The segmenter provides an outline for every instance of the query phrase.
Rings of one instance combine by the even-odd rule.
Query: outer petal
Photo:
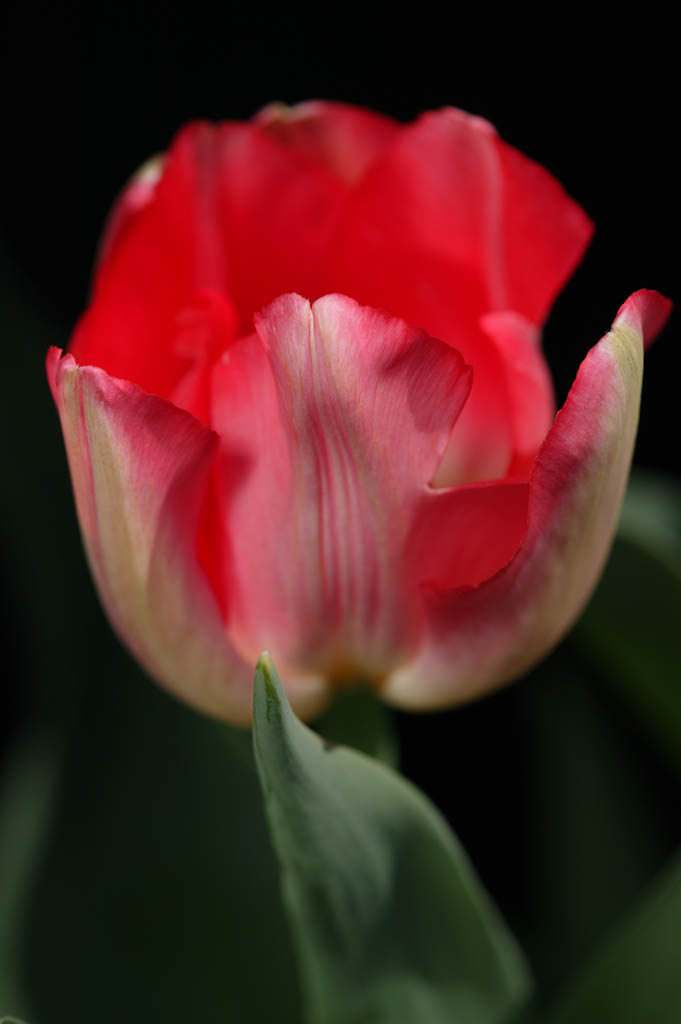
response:
[[[188,124],[173,141],[158,182],[139,181],[123,195],[104,240],[104,252],[95,277],[93,300],[75,333],[69,349],[80,364],[97,364],[112,375],[132,381],[150,392],[169,399],[181,391],[184,375],[196,376],[217,354],[203,344],[203,333],[186,327],[187,313],[205,293],[218,294],[231,310],[232,334],[251,333],[253,312],[277,296],[295,287],[312,295],[327,290],[322,277],[331,240],[335,235],[348,188],[331,172],[272,139],[256,124],[227,122],[216,126],[204,123]]]
[[[457,348],[474,370],[475,385],[453,439],[439,482],[449,485],[505,476],[515,464],[514,399],[507,392],[503,353],[480,321],[489,312],[511,310],[537,325],[545,317],[552,301],[581,256],[592,232],[589,220],[549,173],[501,141],[487,122],[452,109],[424,115],[397,135],[357,189],[345,219],[337,247],[333,288],[401,316]]]
[[[111,210],[100,239],[97,255],[97,264],[107,259],[142,211],[148,207],[154,198],[157,186],[163,173],[164,157],[160,155],[148,159],[131,178]]]
[[[425,114],[397,135],[358,192],[352,224],[346,236],[346,245],[356,254],[353,238],[371,246],[364,262],[371,264],[380,245],[388,252],[394,243],[444,257],[465,281],[464,295],[477,315],[496,310],[513,309],[535,323],[543,321],[554,298],[581,257],[593,230],[586,215],[547,171],[499,139],[489,122],[452,108]]]
[[[101,369],[77,366],[73,357],[51,348],[48,357],[48,375],[61,420],[83,538],[91,569],[105,608],[120,637],[157,680],[181,698],[207,712],[237,722],[250,721],[252,667],[240,659],[231,646],[214,596],[200,569],[197,553],[199,513],[216,452],[217,436],[185,412],[127,382],[111,378]],[[308,688],[293,693],[307,714],[323,694],[323,686],[312,679]]]
[[[404,571],[404,547],[414,514],[439,461],[470,385],[470,372],[457,352],[407,324],[341,296],[327,296],[311,305],[297,295],[278,298],[256,322],[269,357],[270,374],[258,376],[258,391],[246,405],[240,429],[241,400],[237,392],[225,422],[227,446],[242,451],[247,470],[231,497],[228,514],[235,576],[234,634],[245,652],[268,647],[285,663],[325,672],[339,680],[381,676],[409,652],[419,631],[420,595]],[[262,406],[267,430],[251,424]],[[257,459],[249,458],[249,437],[258,446]],[[246,362],[255,367],[253,353]]]
[[[347,186],[321,163],[315,163],[292,147],[287,147],[273,139],[257,123],[239,124],[227,122],[216,127],[220,149],[220,175],[221,231],[228,247],[231,295],[239,312],[239,334],[244,335],[253,331],[253,314],[280,295],[295,290],[315,298],[328,290],[326,271],[331,243],[336,236],[348,192]]]
[[[168,397],[184,373],[193,365],[185,345],[175,346],[176,337],[183,333],[178,317],[202,288],[229,294],[225,246],[219,228],[217,180],[219,167],[219,152],[213,127],[206,124],[193,124],[180,131],[167,156],[159,182],[143,194],[135,212],[130,210],[126,192],[113,215],[113,225],[104,235],[104,255],[95,274],[92,303],[78,325],[69,347],[78,364],[99,366],[112,375],[126,379],[162,397]]]
[[[291,107],[281,103],[269,104],[254,119],[272,138],[322,164],[349,185],[356,185],[380,156],[401,127],[392,119],[369,110],[341,103],[325,101],[307,101]]]
[[[611,330],[583,361],[567,400],[538,455],[531,481],[527,531],[517,555],[492,578],[476,587],[449,589],[437,585],[426,592],[428,626],[420,654],[386,681],[385,698],[401,706],[417,708],[437,707],[471,697],[518,676],[553,646],[574,622],[595,585],[610,547],[629,470],[638,419],[643,360],[643,344],[660,328],[670,310],[669,302],[654,291],[636,292],[620,310]]]

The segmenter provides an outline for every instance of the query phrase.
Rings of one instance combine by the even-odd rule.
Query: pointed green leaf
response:
[[[625,924],[604,949],[579,977],[544,1019],[543,1024],[675,1024],[681,1019],[681,853],[674,860]]]
[[[416,789],[383,765],[359,753],[326,743],[294,717],[270,659],[263,655],[256,670],[254,710],[254,745],[272,836],[281,863],[283,892],[296,938],[309,1024],[415,1024],[487,1024],[504,1021],[526,998],[530,984],[522,956],[443,819]]]

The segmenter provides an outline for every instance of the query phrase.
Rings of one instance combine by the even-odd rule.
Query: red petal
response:
[[[391,253],[395,243],[403,253],[429,253],[444,259],[453,271],[457,296],[469,294],[465,306],[474,318],[492,310],[512,309],[534,322],[542,321],[558,291],[579,260],[593,230],[584,213],[548,172],[500,140],[488,123],[457,110],[450,109],[424,115],[401,131],[357,192],[352,221],[345,234],[347,263],[361,257],[363,266],[374,265],[378,256]]]
[[[505,480],[429,492],[425,496],[416,518],[409,545],[411,572],[417,584],[439,589],[476,586],[493,575],[513,558],[521,544],[527,528],[529,483]]]
[[[513,455],[507,471],[509,476],[528,478],[537,453],[553,421],[555,413],[555,401],[552,380],[540,347],[539,330],[517,313],[489,313],[482,318],[481,325],[500,351],[507,395],[512,441]]]
[[[399,125],[389,117],[365,109],[341,103],[322,101],[308,101],[291,107],[278,103],[271,104],[263,109],[256,119],[270,137],[321,164],[349,185],[356,185],[380,156],[385,148],[399,130]]]
[[[512,310],[536,323],[543,319],[557,291],[580,258],[592,231],[587,217],[547,172],[504,144],[486,122],[452,109],[425,115],[399,133],[357,189],[345,219],[338,247],[333,287],[369,305],[387,309],[455,347],[473,368],[475,384],[438,480],[447,485],[499,477],[514,470],[517,427],[514,396],[506,388],[504,362],[497,344],[480,328],[480,318],[492,311]]]
[[[329,247],[337,232],[347,193],[347,187],[324,167],[271,139],[261,125],[225,123],[218,126],[220,161],[220,188],[221,230],[229,254],[230,294],[239,312],[239,334],[249,334],[253,329],[253,314],[280,295],[294,290],[314,298],[325,291]]]
[[[175,350],[174,343],[180,327],[177,320],[181,311],[193,302],[196,292],[208,288],[227,293],[228,283],[225,249],[219,225],[216,182],[219,165],[215,131],[206,124],[189,125],[178,135],[165,162],[164,171],[151,200],[125,227],[95,276],[93,301],[74,334],[69,350],[81,365],[97,365],[116,377],[131,380],[148,391],[167,398],[189,365],[186,354]]]
[[[184,322],[186,315],[207,292],[223,296],[223,302],[234,307],[234,329],[239,333],[251,333],[253,312],[278,295],[293,288],[312,294],[320,294],[330,237],[335,233],[347,188],[327,170],[268,138],[259,125],[226,123],[216,127],[206,124],[191,124],[177,136],[166,159],[162,177],[133,212],[123,199],[123,214],[114,214],[114,225],[104,243],[105,256],[96,273],[93,302],[78,326],[70,348],[79,363],[99,366],[114,376],[130,380],[163,398],[173,395],[185,374],[195,375],[208,358],[201,342],[193,349]]]
[[[97,254],[97,264],[110,258],[112,252],[142,211],[148,207],[154,198],[158,183],[162,175],[164,159],[161,155],[147,161],[133,176],[112,208],[102,233]]]
[[[504,269],[506,301],[493,307],[513,309],[533,323],[541,325],[547,317],[553,302],[581,259],[593,233],[593,225],[580,206],[569,197],[561,185],[544,168],[501,140],[495,137],[495,148],[502,185],[501,196],[503,227],[500,239],[501,247],[499,259]]]

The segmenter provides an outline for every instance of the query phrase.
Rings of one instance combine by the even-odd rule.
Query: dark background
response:
[[[430,108],[452,104],[488,118],[507,140],[551,170],[594,219],[597,233],[586,258],[554,308],[545,330],[545,348],[562,400],[584,353],[607,329],[621,302],[638,287],[654,287],[677,300],[678,170],[674,66],[668,29],[651,21],[597,29],[587,21],[529,19],[484,10],[451,13],[445,21],[420,4],[397,21],[325,6],[314,16],[294,10],[263,14],[225,7],[219,19],[193,4],[174,9],[152,3],[131,11],[110,4],[46,9],[13,3],[4,15],[0,251],[3,280],[3,446],[5,461],[2,530],[5,688],[1,731],[7,740],[31,728],[106,714],[87,703],[119,673],[136,673],[102,618],[82,557],[58,423],[42,367],[48,343],[64,346],[87,297],[90,269],[101,226],[117,190],[147,157],[164,149],[179,125],[191,118],[247,118],[270,100],[336,99],[376,108],[405,121]],[[405,771],[427,790],[451,820],[495,898],[531,946],[549,979],[561,973],[551,952],[540,947],[552,941],[540,904],[548,891],[542,857],[552,845],[563,848],[564,883],[573,890],[561,933],[552,939],[576,955],[598,938],[681,837],[675,788],[635,722],[597,681],[579,646],[567,644],[529,681],[464,710],[426,717],[397,716]],[[675,319],[648,356],[636,465],[680,475]],[[621,811],[611,830],[576,839],[602,812],[584,798],[600,769],[637,809]],[[647,847],[616,867],[612,846],[626,847],[628,830],[647,833]],[[570,819],[562,838],[546,825],[559,798]],[[596,913],[589,902],[605,878],[611,893]],[[563,754],[562,766],[545,787],[544,765]],[[114,706],[114,722],[124,722],[125,710]]]

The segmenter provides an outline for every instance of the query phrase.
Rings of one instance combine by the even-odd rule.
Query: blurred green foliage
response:
[[[627,704],[681,782],[681,489],[672,479],[640,472],[632,476],[614,549],[597,591],[576,630],[575,639],[599,667],[604,679]]]
[[[540,1015],[541,1024],[655,1024],[676,1024],[681,1018],[681,856],[677,854],[673,861],[638,902],[624,922],[558,998],[550,1012]]]

